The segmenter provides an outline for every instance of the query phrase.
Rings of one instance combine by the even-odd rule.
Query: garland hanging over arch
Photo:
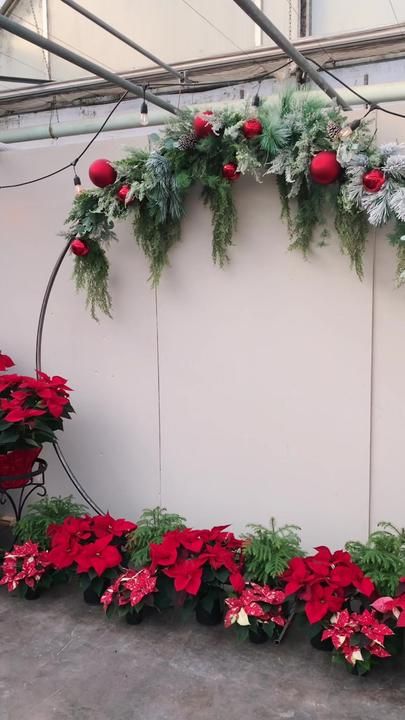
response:
[[[111,315],[111,299],[108,287],[108,245],[114,238],[114,222],[128,216],[132,221],[136,239],[149,261],[151,281],[156,285],[168,260],[171,247],[179,240],[185,196],[195,182],[202,186],[202,199],[212,212],[212,254],[214,262],[222,267],[229,259],[229,251],[237,221],[237,216],[232,194],[233,184],[241,175],[250,175],[261,183],[269,173],[276,176],[282,205],[282,214],[288,225],[292,249],[300,249],[305,257],[310,251],[316,226],[324,223],[329,209],[334,210],[336,227],[342,248],[361,279],[363,272],[362,261],[369,225],[378,227],[393,219],[396,226],[388,238],[398,254],[397,284],[405,283],[405,145],[395,143],[377,146],[367,122],[354,121],[350,125],[340,109],[303,93],[287,92],[277,104],[267,103],[256,109],[247,105],[244,109],[225,108],[197,114],[189,108],[183,111],[155,138],[152,151],[133,149],[123,159],[108,165],[108,161],[95,161],[89,174],[101,188],[81,192],[76,198],[67,220],[67,235],[76,256],[74,273],[77,288],[85,290],[92,317],[99,311]]]

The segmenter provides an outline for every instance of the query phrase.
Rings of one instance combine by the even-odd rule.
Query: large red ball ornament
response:
[[[210,111],[205,111],[205,112],[195,116],[193,121],[193,125],[194,131],[198,138],[203,138],[213,134],[213,127],[207,118],[207,116],[212,116],[214,112]]]
[[[340,176],[342,169],[336,158],[336,152],[332,151],[321,151],[312,158],[309,169],[312,180],[319,184],[327,185],[336,181]]]
[[[109,160],[105,159],[98,159],[91,164],[89,168],[89,177],[93,184],[100,188],[106,187],[114,183],[118,174],[111,164]]]
[[[252,118],[245,121],[242,127],[243,133],[247,139],[253,138],[261,134],[263,130],[262,122],[256,118]]]
[[[382,170],[378,169],[372,169],[363,175],[363,180],[362,178],[364,188],[369,192],[372,193],[378,192],[383,186],[386,180],[385,174]]]
[[[224,165],[223,166],[222,171],[223,177],[231,181],[235,181],[239,179],[241,173],[237,171],[237,165],[234,163],[228,163]]]
[[[70,248],[73,254],[80,257],[84,257],[89,254],[90,250],[89,246],[80,238],[76,237],[71,243]]]
[[[121,203],[129,205],[133,203],[134,202],[134,198],[133,198],[128,202],[126,202],[126,200],[127,196],[131,189],[130,186],[125,184],[120,187],[117,193],[117,198]]]

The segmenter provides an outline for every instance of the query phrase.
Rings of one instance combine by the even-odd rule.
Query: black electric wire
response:
[[[368,106],[370,106],[370,110],[378,110],[382,112],[387,114],[405,119],[405,115],[388,109],[383,107],[377,103],[372,102],[364,96],[359,93],[354,89],[342,80],[336,75],[334,73],[327,69],[313,58],[307,58],[310,60],[322,71],[326,73],[338,82],[344,87],[351,92],[363,102]]]
[[[71,162],[54,171],[36,178],[18,183],[4,185],[0,185],[0,190],[20,187],[36,183],[54,176],[72,167],[74,171],[77,164],[95,141],[103,130],[113,114],[128,94],[128,91],[125,91],[111,110],[98,130],[87,144],[79,155]]]

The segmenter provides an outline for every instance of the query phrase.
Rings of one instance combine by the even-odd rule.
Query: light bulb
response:
[[[148,125],[148,108],[147,104],[145,100],[143,100],[141,107],[140,116],[141,120],[141,124],[144,126]]]
[[[79,176],[75,174],[74,178],[75,194],[78,195],[82,192],[81,180],[80,180]]]

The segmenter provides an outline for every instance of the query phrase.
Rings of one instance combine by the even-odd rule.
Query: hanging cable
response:
[[[77,164],[95,141],[102,131],[115,111],[128,94],[128,91],[125,91],[114,106],[107,116],[98,130],[77,157],[71,162],[54,171],[36,178],[18,183],[3,185],[0,186],[0,190],[20,187],[36,183],[54,176],[66,170],[71,167],[75,170]],[[81,183],[76,181],[76,177],[79,181],[81,179],[75,174],[74,182],[76,189]]]
[[[370,110],[378,110],[382,112],[396,117],[405,118],[405,114],[399,113],[395,111],[390,110],[381,106],[377,103],[373,103],[368,99],[346,83],[337,76],[314,59],[309,57],[308,59],[312,62],[322,71],[326,73],[335,80],[361,100],[368,106],[370,107]]]

